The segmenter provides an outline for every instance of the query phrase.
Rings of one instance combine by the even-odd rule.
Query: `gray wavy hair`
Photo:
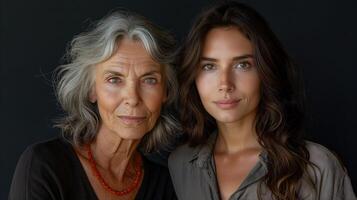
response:
[[[171,136],[180,130],[178,122],[170,113],[171,108],[176,105],[176,101],[178,86],[173,64],[174,40],[168,33],[162,30],[143,17],[128,11],[122,10],[118,10],[110,14],[95,24],[91,30],[80,34],[74,37],[70,44],[65,56],[67,63],[58,67],[54,82],[56,91],[57,98],[66,115],[55,122],[55,126],[60,128],[63,136],[74,145],[82,145],[91,143],[95,139],[100,123],[100,118],[97,106],[89,101],[89,95],[94,83],[94,78],[92,74],[94,66],[110,58],[117,49],[118,40],[126,37],[136,41],[140,41],[154,60],[162,65],[164,70],[165,85],[168,99],[163,106],[160,116],[154,128],[148,133],[144,137],[141,145],[146,152],[156,149],[161,145],[169,142]]]

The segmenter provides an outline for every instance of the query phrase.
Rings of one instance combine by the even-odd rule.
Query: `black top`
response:
[[[98,199],[78,158],[71,144],[61,138],[57,138],[44,142],[32,145],[25,150],[18,162],[13,179],[9,195],[9,200],[90,200],[96,200]],[[174,191],[169,173],[167,168],[152,162],[143,157],[144,177],[140,188],[135,199],[142,200],[175,200],[176,196]]]

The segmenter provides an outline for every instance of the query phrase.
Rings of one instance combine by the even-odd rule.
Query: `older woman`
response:
[[[38,199],[106,199],[176,199],[168,171],[165,167],[153,163],[143,157],[138,148],[142,148],[144,152],[148,152],[167,142],[170,134],[175,132],[178,126],[167,110],[173,102],[176,96],[177,86],[171,63],[171,55],[173,44],[172,38],[142,17],[126,11],[117,11],[98,22],[92,30],[76,36],[71,43],[68,53],[69,63],[59,67],[57,83],[57,97],[62,107],[68,114],[57,123],[63,133],[63,137],[40,143],[31,146],[24,152],[19,161],[13,179],[9,196],[9,200]]]

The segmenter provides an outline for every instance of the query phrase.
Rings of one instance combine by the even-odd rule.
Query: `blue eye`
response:
[[[203,70],[206,71],[214,70],[215,68],[216,67],[212,64],[204,64],[202,67]]]
[[[245,71],[249,70],[252,66],[249,62],[245,61],[246,62],[241,62],[236,64],[235,67],[236,68],[240,70]]]
[[[107,80],[110,84],[117,84],[123,81],[118,77],[112,77]]]
[[[149,77],[151,78],[146,78],[143,80],[145,84],[153,85],[157,84],[158,80],[155,78]]]

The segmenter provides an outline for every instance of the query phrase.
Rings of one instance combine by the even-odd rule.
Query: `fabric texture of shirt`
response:
[[[212,153],[217,136],[216,132],[210,135],[206,144],[196,147],[190,147],[186,144],[179,147],[170,155],[168,164],[174,187],[179,200],[219,200],[220,198],[213,156]],[[315,191],[309,182],[303,179],[299,192],[299,199],[304,200],[357,200],[347,173],[336,157],[326,148],[318,144],[307,141],[306,143],[310,156],[310,161],[318,167],[308,169],[308,174],[310,174],[315,186]],[[230,196],[229,200],[258,200],[257,190],[260,189],[263,200],[268,200],[273,199],[271,191],[263,184],[261,180],[267,172],[267,154],[263,151],[259,156],[259,160],[249,173],[234,193]]]
[[[58,138],[32,145],[25,150],[18,162],[14,175],[8,200],[94,200],[98,199],[92,187],[80,161],[75,152],[71,144],[67,142],[62,138]],[[167,168],[152,162],[143,157],[144,177],[136,197],[137,200],[173,200],[177,199],[174,191],[169,173]]]

